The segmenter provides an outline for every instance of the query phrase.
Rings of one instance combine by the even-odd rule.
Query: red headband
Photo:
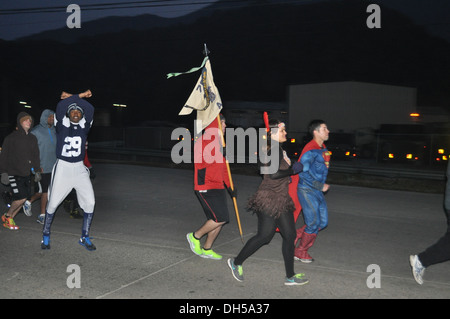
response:
[[[270,127],[269,122],[268,113],[266,112],[264,112],[263,115],[264,122],[266,130],[266,132],[269,132],[270,131]],[[285,127],[285,123],[282,122],[277,125],[278,128]]]
[[[269,123],[268,114],[269,113],[265,112],[264,111],[263,116],[266,129],[267,132],[271,131],[270,130]]]

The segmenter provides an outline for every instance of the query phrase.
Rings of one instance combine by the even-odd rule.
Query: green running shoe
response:
[[[202,249],[202,253],[201,257],[203,258],[217,260],[221,260],[222,258],[222,256],[218,254],[211,249],[205,250],[206,249]]]
[[[309,280],[305,278],[302,278],[306,275],[302,273],[298,273],[300,274],[295,274],[295,275],[289,278],[286,277],[285,279],[285,283],[284,284],[289,286],[296,285],[303,285],[309,282]]]
[[[235,265],[234,262],[234,258],[229,258],[227,261],[227,263],[229,267],[231,270],[233,276],[237,281],[242,282],[244,279],[243,274],[243,270],[241,265]]]
[[[191,250],[197,255],[200,256],[203,254],[202,249],[200,244],[200,240],[194,238],[193,233],[188,233],[186,236],[187,240],[190,245]]]

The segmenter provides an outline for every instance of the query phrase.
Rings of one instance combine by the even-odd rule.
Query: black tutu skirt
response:
[[[282,214],[287,213],[291,213],[295,210],[295,206],[293,201],[288,192],[288,191],[279,192],[275,192],[271,189],[258,189],[258,191],[250,197],[247,206],[247,210],[251,211],[255,213],[260,212],[267,214],[272,217],[277,218]]]

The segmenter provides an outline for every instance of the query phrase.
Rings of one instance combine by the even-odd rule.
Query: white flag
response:
[[[203,67],[202,72],[191,94],[183,107],[179,113],[179,115],[186,115],[191,114],[193,110],[197,111],[196,133],[200,132],[216,119],[222,109],[222,102],[217,88],[214,83],[210,61],[208,59]]]

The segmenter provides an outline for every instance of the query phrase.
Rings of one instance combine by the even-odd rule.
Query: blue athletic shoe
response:
[[[96,249],[95,245],[91,242],[89,237],[81,237],[79,241],[79,244],[85,247],[87,250],[92,251],[96,250]]]
[[[50,236],[44,235],[43,236],[43,240],[41,242],[41,249],[48,250],[46,249],[50,249]]]

